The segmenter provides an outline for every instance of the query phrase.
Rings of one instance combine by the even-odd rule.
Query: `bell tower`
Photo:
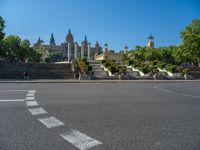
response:
[[[147,47],[152,48],[154,48],[154,38],[152,34],[148,37],[149,41],[147,45]]]
[[[55,40],[53,34],[52,32],[50,40],[50,44],[51,46],[55,46],[56,44],[55,45]]]

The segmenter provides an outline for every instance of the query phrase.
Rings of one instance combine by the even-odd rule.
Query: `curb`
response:
[[[195,82],[200,82],[200,80],[0,80],[0,83],[178,83]]]

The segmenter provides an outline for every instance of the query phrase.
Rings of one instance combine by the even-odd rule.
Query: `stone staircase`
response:
[[[104,78],[108,77],[108,73],[101,68],[100,64],[96,63],[92,63],[89,65],[92,65],[93,78],[96,79],[106,79]]]
[[[31,63],[0,63],[0,79],[23,79],[23,73],[25,69],[30,75],[30,79],[74,79],[73,73],[71,68],[71,64],[49,64]]]

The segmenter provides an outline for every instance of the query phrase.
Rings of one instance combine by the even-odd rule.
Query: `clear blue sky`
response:
[[[106,41],[111,49],[119,50],[123,49],[126,44],[131,48],[137,45],[146,45],[149,34],[152,33],[155,37],[155,43],[156,47],[160,46],[177,45],[181,43],[180,32],[194,19],[200,18],[200,0],[0,0],[0,14],[6,22],[6,28],[5,30],[7,35],[18,35],[23,39],[28,38],[32,44],[37,40],[39,36],[47,43],[49,43],[50,36],[53,31],[56,43],[57,44],[64,42],[64,40],[69,28],[70,28],[76,41],[80,43],[83,39],[86,34],[89,41],[94,45],[97,39],[102,46]]]

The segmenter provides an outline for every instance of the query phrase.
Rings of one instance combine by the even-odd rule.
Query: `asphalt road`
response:
[[[200,150],[200,82],[189,82],[178,83],[173,83],[33,83],[0,83],[0,150],[84,150],[88,149],[95,150]]]

